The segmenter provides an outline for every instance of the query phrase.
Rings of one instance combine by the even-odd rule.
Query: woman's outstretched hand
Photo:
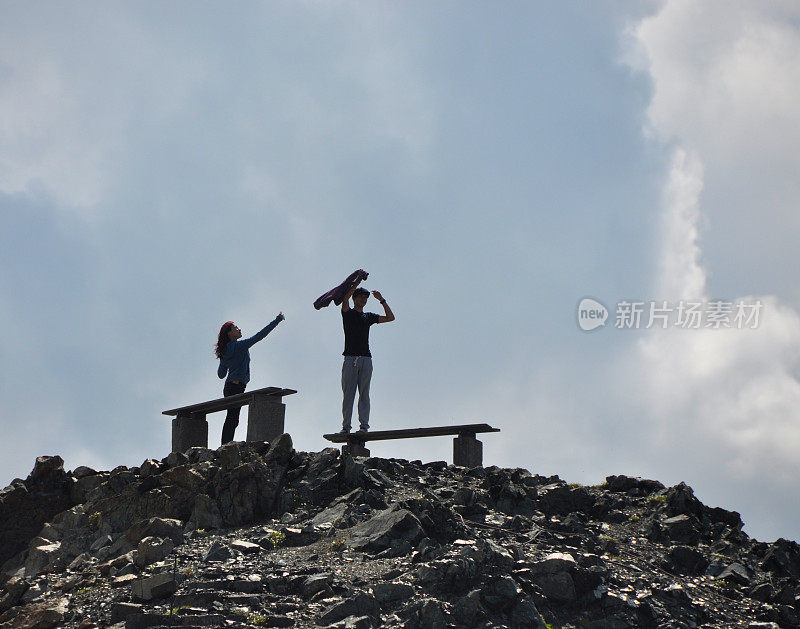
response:
[[[281,312],[279,312],[278,317],[279,320],[281,321],[285,320],[285,317],[283,313]]]

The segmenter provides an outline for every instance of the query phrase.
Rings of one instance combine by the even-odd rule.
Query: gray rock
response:
[[[174,545],[171,539],[163,539],[156,537],[149,536],[141,540],[138,545],[134,563],[140,567],[145,567],[162,560],[172,553],[174,549]]]
[[[406,600],[414,596],[414,587],[405,583],[390,582],[376,584],[373,588],[374,595],[377,601],[382,605],[384,605]]]
[[[230,543],[230,548],[237,551],[241,552],[243,554],[256,554],[262,551],[262,547],[258,544],[242,540],[237,539]]]
[[[172,452],[166,458],[161,461],[168,467],[174,467],[178,466],[183,465],[189,462],[188,458],[185,454],[178,452]]]
[[[612,492],[622,492],[627,493],[635,489],[638,495],[648,495],[664,489],[664,485],[658,481],[654,480],[644,479],[640,477],[630,477],[622,475],[616,476],[606,476],[605,489]]]
[[[110,535],[101,535],[90,545],[90,551],[95,552],[95,553],[101,549],[111,545],[114,542]]]
[[[148,601],[165,597],[174,593],[177,589],[177,582],[171,573],[161,573],[152,576],[143,578],[132,583],[131,595],[135,600]]]
[[[429,599],[422,602],[417,606],[415,615],[420,627],[427,629],[445,629],[446,625],[446,621],[442,603],[434,599]]]
[[[186,451],[187,456],[191,463],[200,463],[211,462],[215,460],[215,451],[205,447],[201,447],[193,447]]]
[[[283,433],[273,440],[270,445],[269,449],[264,457],[267,462],[275,462],[281,465],[286,465],[291,459],[294,452],[293,444],[291,436],[287,433]]]
[[[214,562],[225,561],[234,556],[234,551],[226,545],[218,541],[214,541],[209,548],[203,557],[203,561],[208,562]]]
[[[661,523],[664,534],[670,539],[684,544],[695,545],[700,541],[700,535],[699,524],[696,519],[688,515],[683,514],[665,519]]]
[[[332,573],[318,573],[320,574],[311,575],[304,580],[301,587],[301,592],[304,598],[308,599],[321,592],[329,591],[332,578]]]
[[[365,615],[373,617],[377,616],[378,612],[378,604],[374,597],[363,592],[360,592],[355,595],[331,606],[319,617],[318,622],[321,624],[329,624],[340,621],[350,616],[361,616]]]
[[[174,619],[173,615],[154,613],[133,613],[128,615],[125,621],[125,629],[148,629],[152,627],[171,626]]]
[[[547,625],[533,602],[530,598],[525,597],[516,604],[511,615],[511,625],[512,629],[545,629]]]
[[[0,599],[0,613],[17,605],[25,593],[30,587],[30,583],[21,578],[13,577],[4,584],[5,594]]]
[[[708,560],[695,547],[685,546],[671,546],[667,552],[667,556],[673,570],[679,573],[692,575],[699,574],[705,571],[709,564]]]
[[[465,596],[459,598],[454,601],[453,610],[453,614],[455,618],[461,625],[469,627],[476,626],[479,619],[485,615],[485,611],[482,606],[480,590],[475,589]]]
[[[534,583],[539,586],[547,597],[561,603],[571,603],[577,599],[577,592],[571,572],[577,569],[577,563],[571,555],[563,553],[553,553],[542,560],[531,565],[531,572]]]
[[[25,572],[26,576],[34,576],[41,573],[48,567],[56,563],[60,557],[61,546],[61,542],[53,542],[53,543],[30,547],[25,564]]]
[[[353,549],[365,551],[381,551],[392,547],[392,543],[396,543],[404,541],[413,546],[417,544],[426,535],[418,518],[408,510],[393,507],[377,513],[374,517],[352,529],[349,545]]]
[[[123,602],[116,602],[111,605],[111,622],[114,623],[124,621],[133,614],[142,613],[142,606],[143,605]]]
[[[241,444],[237,442],[230,442],[218,448],[216,460],[224,470],[230,470],[239,466],[243,461]]]
[[[723,570],[717,577],[718,580],[727,580],[735,584],[743,586],[749,585],[752,577],[751,572],[744,566],[738,563],[732,563]]]
[[[59,626],[62,624],[68,611],[69,603],[69,599],[65,597],[59,599],[31,604],[26,606],[23,613],[18,616],[19,622],[14,622],[13,627],[20,629],[48,629]]]
[[[162,468],[162,464],[157,461],[152,459],[146,459],[140,467],[140,474],[141,478],[147,478],[159,474]]]
[[[189,521],[199,529],[216,529],[223,527],[223,522],[219,507],[216,501],[206,494],[198,494],[195,499],[192,514]]]
[[[171,468],[160,475],[165,485],[175,485],[190,490],[196,490],[204,481],[203,476],[189,465],[182,465]]]

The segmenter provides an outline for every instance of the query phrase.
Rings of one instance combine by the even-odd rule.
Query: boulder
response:
[[[685,544],[691,545],[695,545],[699,542],[701,533],[699,523],[694,517],[683,514],[677,516],[668,518],[661,522],[661,527],[664,534],[671,540]]]
[[[26,606],[15,619],[11,626],[15,629],[52,629],[50,628],[61,626],[68,611],[69,603],[69,599],[65,597],[53,600],[30,604]]]
[[[416,544],[426,535],[418,518],[412,513],[405,509],[392,507],[377,514],[369,520],[353,528],[348,545],[355,550],[378,552],[389,548],[400,543],[405,542],[412,546]]]
[[[273,440],[264,458],[269,463],[274,462],[285,466],[291,459],[294,453],[293,442],[291,436],[287,433],[283,433]]]
[[[131,590],[131,595],[135,600],[148,601],[163,598],[172,594],[177,590],[177,582],[171,573],[162,573],[143,578],[133,582]]]
[[[137,552],[134,563],[141,568],[152,564],[161,561],[171,554],[174,549],[174,545],[171,539],[163,539],[156,537],[148,536],[140,541],[137,548]]]

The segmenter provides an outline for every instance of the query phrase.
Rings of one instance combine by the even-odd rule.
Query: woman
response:
[[[225,397],[243,393],[250,378],[249,364],[250,360],[249,348],[269,334],[285,317],[281,311],[273,321],[252,337],[240,341],[242,334],[240,328],[231,321],[224,323],[219,332],[215,353],[220,362],[218,369],[218,375],[220,379],[227,377],[223,391]],[[223,445],[233,440],[234,433],[239,421],[240,407],[228,409],[225,422],[223,428],[221,441]]]

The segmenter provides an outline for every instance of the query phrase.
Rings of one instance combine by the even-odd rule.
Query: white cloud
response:
[[[643,404],[656,423],[657,442],[673,450],[689,439],[691,453],[705,453],[696,468],[719,467],[730,477],[742,479],[759,475],[766,464],[783,482],[796,480],[800,467],[796,454],[800,446],[800,384],[793,375],[800,358],[800,316],[773,296],[743,296],[731,301],[762,302],[758,328],[706,329],[683,329],[678,327],[652,328],[637,348],[635,371],[641,375]],[[702,183],[698,163],[679,150],[676,154],[665,196],[666,223],[661,285],[673,304],[682,299],[711,299],[703,282],[705,273],[698,261],[697,228],[699,195]]]

